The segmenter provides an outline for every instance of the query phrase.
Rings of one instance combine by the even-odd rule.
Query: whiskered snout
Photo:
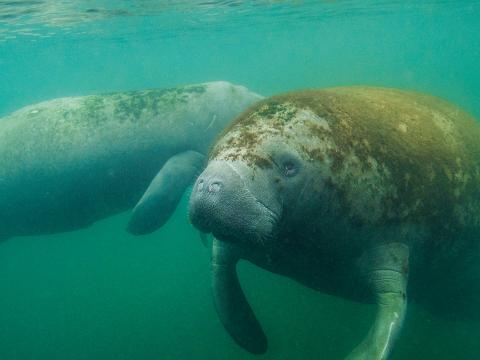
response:
[[[221,204],[222,198],[225,197],[224,190],[224,182],[216,177],[210,177],[203,173],[197,180],[193,188],[190,199],[189,216],[193,225],[203,232],[212,232],[212,227],[221,220],[216,218]]]
[[[203,232],[210,232],[221,240],[237,242],[261,242],[271,237],[275,230],[277,219],[275,211],[262,200],[262,187],[257,184],[261,178],[252,181],[251,169],[241,164],[233,164],[226,161],[212,161],[205,170],[198,178],[194,186],[190,199],[189,213],[192,224]]]

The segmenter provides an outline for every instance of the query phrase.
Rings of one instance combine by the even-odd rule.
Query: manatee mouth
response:
[[[227,213],[221,209],[217,209],[212,213],[202,213],[195,205],[190,208],[190,218],[194,226],[203,232],[210,233],[216,238],[222,241],[240,244],[245,243],[263,246],[274,238],[277,231],[279,216],[260,201],[252,196],[251,200],[252,206],[248,215],[242,214]],[[236,216],[235,221],[228,221]],[[233,210],[236,206],[232,206]]]
[[[222,241],[239,244],[251,245],[257,247],[263,247],[267,245],[275,239],[278,232],[278,220],[279,216],[260,201],[256,199],[256,207],[261,215],[257,216],[257,222],[253,223],[251,227],[245,227],[240,229],[235,227],[222,226],[218,226],[218,224],[212,224],[214,227],[211,232],[214,237]]]
[[[210,232],[219,240],[240,244],[264,245],[275,238],[280,218],[280,206],[275,202],[268,202],[256,195],[250,188],[251,184],[247,183],[244,176],[230,164],[223,162],[219,164],[209,165],[196,181],[190,198],[189,215],[191,221],[194,226],[203,232]]]
[[[264,215],[264,221],[270,224],[271,230],[267,233],[257,233],[258,240],[262,245],[275,238],[277,233],[280,216],[276,212],[271,209],[258,199],[255,199],[260,208],[261,208]]]

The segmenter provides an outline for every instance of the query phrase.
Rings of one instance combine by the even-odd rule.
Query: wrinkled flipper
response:
[[[226,330],[237,343],[248,351],[255,354],[262,354],[266,352],[267,348],[267,339],[246,298],[243,292],[236,273],[236,267],[239,257],[232,245],[214,239],[212,251],[212,261],[213,293],[216,310],[219,317]]]
[[[133,210],[127,229],[131,233],[136,235],[147,234],[156,230],[165,224],[174,211],[184,193],[185,189],[193,182],[195,175],[199,173],[204,163],[204,155],[194,151],[186,151],[170,158],[155,177],[142,197]]]
[[[373,249],[365,254],[360,261],[360,267],[366,281],[375,295],[378,308],[374,324],[363,342],[346,358],[350,360],[382,360],[387,359],[394,343],[401,329],[406,312],[407,304],[406,289],[407,285],[409,249],[406,245],[399,243],[390,243]]]

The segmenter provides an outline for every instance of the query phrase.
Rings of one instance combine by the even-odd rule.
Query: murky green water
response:
[[[244,86],[265,95],[301,88],[354,84],[381,85],[419,90],[446,98],[480,118],[480,1],[291,1],[192,1],[46,1],[0,1],[0,116],[26,105],[55,97],[168,86],[224,79]],[[209,253],[201,244],[197,233],[187,221],[186,196],[171,221],[162,229],[151,235],[135,238],[124,231],[130,214],[126,213],[99,222],[87,229],[58,235],[15,238],[0,245],[0,360],[50,359],[248,359],[255,358],[235,345],[223,329],[215,313],[210,294]],[[239,270],[245,290],[269,337],[269,350],[263,359],[341,359],[362,338],[372,321],[374,308],[317,293],[294,282],[242,263]],[[393,359],[480,359],[480,325],[437,319],[412,304]]]

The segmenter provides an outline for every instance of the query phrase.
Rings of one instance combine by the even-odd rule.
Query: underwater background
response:
[[[480,119],[480,3],[475,1],[150,1],[0,1],[0,117],[29,104],[58,97],[127,90],[164,87],[215,80],[229,80],[264,95],[302,88],[360,84],[397,87],[427,92],[450,100]],[[0,245],[0,360],[46,359],[255,359],[232,342],[216,317],[210,292],[209,250],[202,246],[197,231],[187,222],[187,193],[166,227],[149,236],[135,237],[125,232],[129,212],[108,218],[87,229],[57,235],[14,238]],[[239,274],[246,293],[269,338],[269,351],[258,359],[341,359],[362,339],[371,324],[375,308],[318,293],[286,278],[269,273],[244,262],[239,265]],[[393,359],[480,359],[480,324],[438,319],[411,303]]]

